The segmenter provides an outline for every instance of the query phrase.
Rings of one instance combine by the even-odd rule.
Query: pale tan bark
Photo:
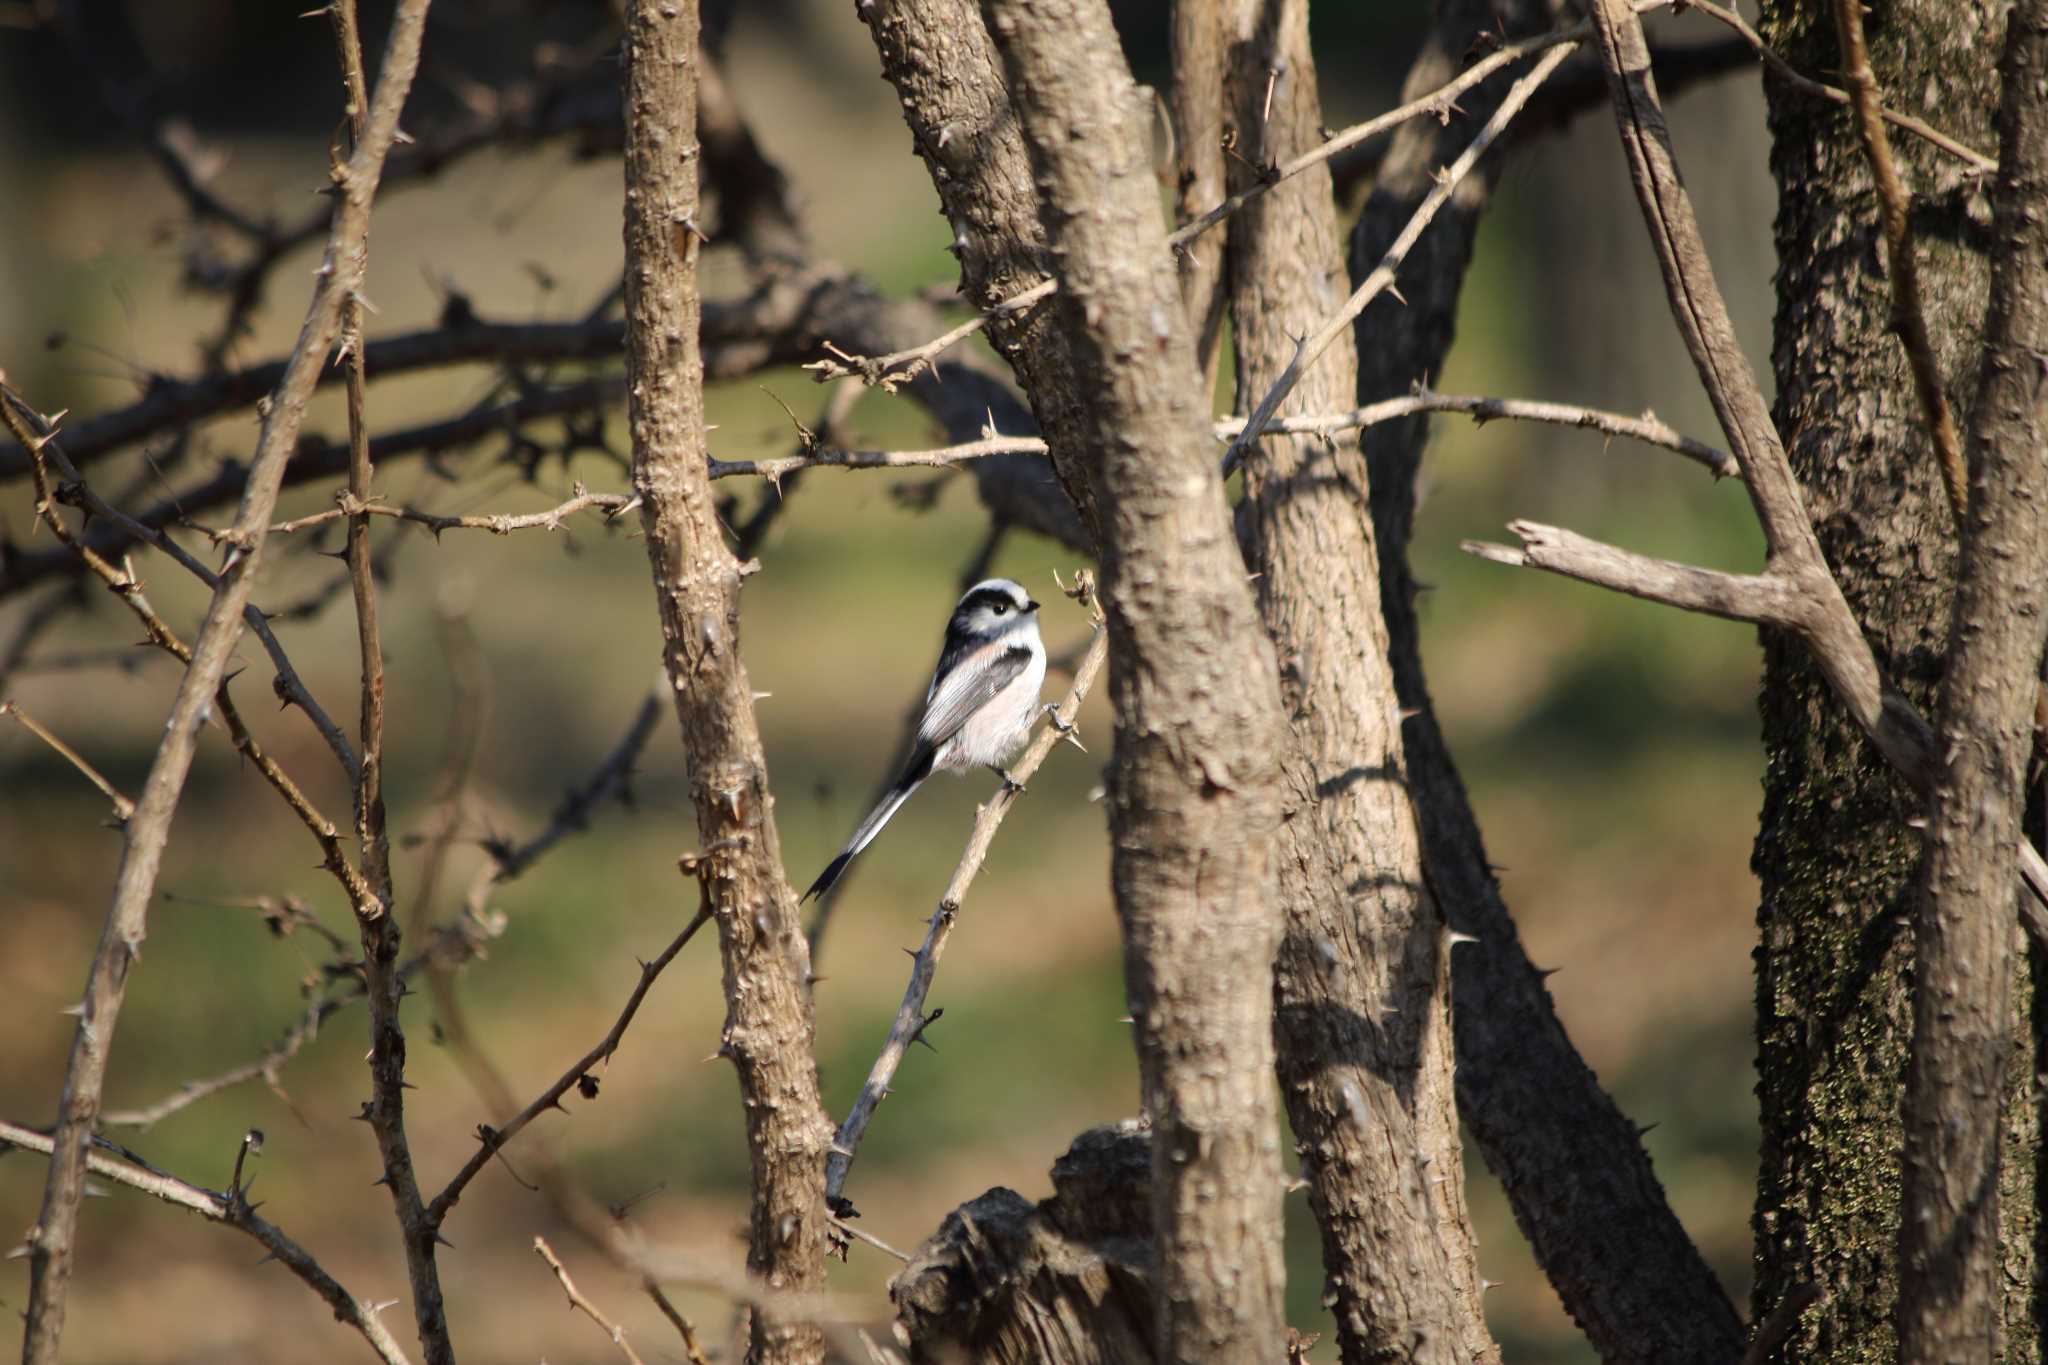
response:
[[[699,338],[695,5],[636,0],[629,14],[626,41],[626,210],[628,399],[633,468],[663,634],[665,659],[690,768],[690,788],[721,947],[727,1014],[720,1049],[737,1071],[752,1171],[748,1268],[776,1290],[812,1291],[823,1284],[825,1240],[824,1169],[831,1131],[820,1102],[814,1051],[807,947],[799,926],[796,898],[784,875],[751,686],[739,650],[740,589],[747,571],[724,544],[708,480]],[[756,1312],[749,1338],[748,1360],[779,1365],[823,1361],[824,1339],[815,1326],[770,1319]]]
[[[2022,0],[2011,10],[2001,71],[2000,168],[1993,190],[1992,275],[1977,398],[1966,445],[1970,495],[1961,522],[1960,575],[1938,712],[1942,756],[1933,788],[1916,939],[1913,1042],[1907,1075],[1900,1247],[1899,1353],[1905,1363],[1995,1359],[2004,1301],[2000,1164],[2005,1081],[2014,1026],[2012,978],[2020,952],[2014,888],[2048,597],[2048,220],[2040,210],[2048,191],[2048,3]]]
[[[990,19],[1041,196],[1039,211],[1062,287],[1049,310],[1080,361],[1070,395],[1084,440],[1052,447],[1067,486],[1086,485],[1097,511],[1110,639],[1116,746],[1108,784],[1114,884],[1153,1155],[1153,1210],[1160,1269],[1160,1360],[1274,1362],[1284,1355],[1279,1161],[1268,978],[1278,933],[1273,839],[1278,811],[1277,756],[1286,739],[1274,663],[1233,536],[1185,314],[1150,171],[1149,121],[1100,0],[1019,0],[990,5]]]
[[[1366,468],[1354,439],[1268,435],[1244,459],[1246,502],[1239,511],[1263,620],[1275,643],[1293,743],[1284,765],[1280,882],[1287,923],[1275,973],[1275,1031],[1284,1097],[1321,1236],[1326,1292],[1345,1361],[1473,1362],[1498,1359],[1480,1308],[1480,1282],[1465,1202],[1450,1016],[1450,947],[1438,908],[1426,889],[1383,621]],[[1314,332],[1348,291],[1329,175],[1320,166],[1249,202],[1233,224],[1227,275],[1238,362],[1238,411],[1249,411],[1283,373],[1298,337]],[[1226,0],[1223,16],[1233,191],[1320,140],[1322,120],[1304,3]],[[1357,388],[1356,352],[1347,330],[1301,379],[1281,413],[1339,408]]]

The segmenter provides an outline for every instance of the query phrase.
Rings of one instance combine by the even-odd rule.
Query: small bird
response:
[[[934,772],[963,773],[977,766],[988,766],[1012,786],[1017,785],[1001,765],[1023,744],[1037,715],[1047,661],[1036,618],[1039,607],[1019,584],[1007,579],[988,579],[973,586],[960,599],[949,620],[910,757],[898,779],[804,895],[803,901],[827,892],[854,856],[870,843],[914,791]]]

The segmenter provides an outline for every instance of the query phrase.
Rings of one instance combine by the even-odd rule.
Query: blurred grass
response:
[[[1428,451],[1416,551],[1433,688],[1527,943],[1579,1045],[1648,1137],[1673,1201],[1739,1301],[1745,1291],[1755,1140],[1749,1034],[1756,653],[1750,632],[1473,560],[1455,547],[1525,515],[1657,553],[1749,568],[1760,549],[1742,493],[1662,453],[1573,431],[1443,420]],[[946,1010],[875,1120],[849,1187],[869,1230],[906,1249],[990,1184],[1046,1194],[1048,1165],[1081,1127],[1130,1114],[1137,1103],[1100,811],[1085,799],[1108,748],[1100,697],[1082,721],[1091,757],[1060,749],[1007,823],[956,931],[930,1003]],[[491,836],[527,837],[616,740],[655,675],[660,649],[635,530],[584,519],[562,535],[428,537],[408,527],[386,600],[394,832],[424,833],[456,698],[441,640],[443,613],[461,614],[490,668],[489,729],[475,784],[488,801],[442,883],[447,914]],[[776,786],[785,859],[802,881],[835,849],[892,751],[903,706],[924,684],[959,568],[983,534],[971,489],[959,478],[819,472],[795,490],[745,597],[745,641]],[[1715,439],[1668,321],[1607,129],[1592,121],[1519,153],[1485,225],[1445,388],[1642,409]],[[42,208],[0,223],[0,365],[40,404],[91,412],[132,398],[139,368],[183,371],[215,304],[179,291],[175,204],[140,158],[118,150],[57,157],[27,144],[0,156],[0,191]],[[665,717],[635,776],[634,797],[495,896],[509,926],[459,985],[474,1024],[518,1093],[533,1092],[604,1032],[636,969],[695,907],[673,864],[695,839],[675,733]],[[670,968],[590,1101],[535,1126],[601,1199],[630,1200],[650,1230],[737,1259],[744,1225],[745,1152],[730,1071],[717,1062],[718,970],[707,940]],[[454,287],[490,318],[574,316],[618,271],[617,165],[491,155],[381,206],[372,248],[374,331],[425,326]],[[771,24],[740,21],[733,83],[802,188],[824,250],[894,291],[952,280],[945,226],[856,24],[837,14],[802,20],[812,70],[798,78]],[[123,1192],[89,1201],[68,1353],[76,1361],[323,1360],[356,1354],[309,1294],[230,1235]],[[119,847],[95,795],[30,737],[0,728],[0,1113],[47,1122]],[[349,1118],[364,1093],[362,1014],[345,1010],[283,1075],[283,1095],[247,1085],[122,1140],[200,1183],[223,1183],[243,1129],[263,1126],[266,1209],[367,1298],[396,1298],[405,1287],[367,1137]],[[260,1052],[295,1018],[315,944],[271,938],[251,912],[159,902],[115,1047],[109,1102],[133,1105]],[[838,913],[817,998],[820,1066],[835,1111],[857,1088],[901,993],[906,960],[988,782],[934,782],[888,829]],[[483,1359],[597,1359],[598,1340],[566,1311],[528,1248],[539,1230],[656,1359],[675,1356],[653,1310],[553,1225],[540,1202],[495,1167],[474,1186],[449,1226],[448,1289],[464,1354]],[[299,893],[345,934],[347,917],[301,829],[223,743],[208,743],[194,769],[160,884],[184,897]],[[1755,89],[1745,83],[1680,100],[1676,133],[1744,339],[1761,366],[1769,295],[1768,194]],[[175,676],[164,661],[132,671],[29,672],[17,695],[131,792],[140,784]],[[1510,1361],[1589,1361],[1475,1155],[1468,1167],[1491,1321]],[[446,484],[412,462],[379,471],[386,495],[454,510],[530,510],[625,476],[593,455],[521,485],[484,446]],[[425,996],[413,1000],[411,1135],[430,1185],[460,1164],[482,1113],[429,1026]],[[719,455],[782,454],[790,425],[768,389],[807,420],[823,397],[803,374],[782,370],[712,394]],[[289,215],[319,179],[319,149],[300,141],[238,139],[222,190]],[[245,644],[244,710],[330,815],[346,809],[329,757],[298,716],[269,714],[259,651]],[[345,598],[284,638],[331,713],[353,716],[354,644]],[[379,424],[439,414],[481,394],[474,369],[379,383],[370,399]],[[1313,1228],[1297,1195],[1289,1219],[1290,1313],[1332,1359]],[[996,564],[1044,598],[1053,652],[1086,634],[1047,576],[1072,556],[1014,536]],[[282,352],[296,323],[309,256],[282,268],[244,359]],[[274,605],[334,579],[312,540],[276,555],[259,596]],[[926,441],[931,427],[907,403],[870,393],[853,422],[875,444]],[[32,1220],[42,1168],[19,1155],[0,1161],[0,1227]],[[127,643],[133,628],[103,599],[43,652]],[[154,598],[188,629],[204,600],[165,566],[141,558]],[[181,477],[249,446],[244,413],[207,428]],[[859,1246],[834,1282],[876,1294],[894,1264]],[[37,549],[23,489],[0,490],[0,531]],[[937,479],[936,507],[910,511],[892,490]],[[689,1301],[715,1339],[727,1309],[699,1295]],[[400,896],[419,885],[419,851],[400,851]],[[314,430],[342,429],[332,395],[315,403]],[[0,1303],[19,1308],[26,1279],[7,1271]],[[327,505],[318,489],[291,495],[293,512]]]

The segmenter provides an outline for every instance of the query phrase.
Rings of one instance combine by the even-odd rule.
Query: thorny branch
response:
[[[55,423],[35,411],[13,391],[0,382],[0,420],[32,450],[39,514],[63,542],[53,555],[97,574],[107,555],[141,542],[159,550],[212,590],[218,593],[223,579],[160,529],[138,521],[99,497],[74,464],[57,438]],[[269,624],[269,617],[252,603],[245,603],[241,613],[245,626],[260,640],[275,669],[273,686],[282,701],[300,708],[324,739],[353,786],[359,779],[359,762],[348,741],[300,677]],[[56,503],[74,504],[84,510],[88,526],[94,516],[125,539],[111,550],[96,550],[90,530],[75,534],[57,524]],[[249,548],[247,535],[231,530],[215,533],[216,543],[235,551]],[[53,467],[63,481],[51,488],[43,462]]]
[[[710,917],[708,882],[711,875],[709,862],[689,857],[683,860],[685,873],[698,877],[707,902],[658,957],[641,965],[639,980],[606,1035],[529,1104],[500,1127],[479,1126],[480,1147],[427,1207],[426,1218],[436,1232],[470,1183],[497,1153],[541,1113],[560,1106],[559,1101],[572,1089],[595,1084],[590,1075],[592,1069],[610,1060],[654,982]]]
[[[350,1293],[308,1253],[275,1225],[260,1217],[246,1197],[247,1184],[239,1182],[225,1194],[206,1189],[127,1160],[118,1160],[97,1149],[101,1141],[95,1138],[84,1162],[92,1174],[123,1184],[242,1232],[266,1247],[270,1259],[278,1260],[333,1308],[337,1320],[355,1328],[386,1365],[408,1365],[406,1354],[381,1321],[379,1311],[390,1304],[368,1304]],[[0,1119],[0,1152],[12,1147],[50,1155],[54,1144],[49,1135]]]
[[[1438,176],[1437,183],[1377,265],[1360,284],[1344,305],[1310,336],[1298,343],[1295,355],[1255,409],[1225,455],[1226,468],[1234,467],[1247,448],[1254,444],[1307,369],[1314,365],[1337,335],[1348,328],[1370,302],[1382,292],[1393,290],[1394,278],[1403,260],[1443,205],[1543,82],[1577,48],[1576,40],[1555,45],[1513,87],[1462,155]]]
[[[43,1204],[32,1239],[30,1296],[23,1365],[55,1365],[61,1338],[88,1141],[100,1104],[107,1061],[130,970],[138,955],[164,844],[192,760],[197,731],[224,678],[254,581],[264,534],[315,378],[339,324],[342,301],[361,288],[359,245],[368,229],[371,202],[418,60],[428,0],[404,0],[395,17],[373,106],[360,144],[346,167],[332,215],[328,252],[291,361],[263,421],[236,528],[249,544],[230,553],[201,628],[134,817],[128,822],[116,889],[87,986],[66,1077]],[[414,1285],[429,1360],[452,1360],[436,1294],[430,1299]]]
[[[888,1090],[904,1057],[932,1019],[923,1010],[941,957],[966,895],[982,865],[996,833],[1027,782],[1061,740],[1075,742],[1072,729],[1082,703],[1106,660],[1108,639],[1094,600],[1094,577],[1084,570],[1068,593],[1096,619],[1097,625],[1065,699],[1049,711],[1049,720],[1009,771],[1019,786],[1004,786],[979,808],[967,845],[928,923],[926,936],[912,957],[910,980],[885,1042],[849,1112],[838,1128],[827,1165],[826,1198],[843,1218],[852,1208],[842,1190],[864,1132]]]

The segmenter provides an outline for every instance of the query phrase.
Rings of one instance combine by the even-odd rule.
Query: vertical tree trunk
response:
[[[1909,921],[1917,891],[1923,836],[1907,826],[1920,807],[1837,706],[1800,644],[1765,631],[1765,796],[1755,859],[1761,885],[1757,1020],[1762,1147],[1755,1225],[1758,1317],[1808,1281],[1826,1291],[1780,1354],[1801,1361],[1891,1361],[1895,1355],[1902,1088],[1911,1034]],[[1958,535],[1898,339],[1888,329],[1889,294],[1871,177],[1847,112],[1767,79],[1780,263],[1773,361],[1778,390],[1775,414],[1825,553],[1883,665],[1913,700],[1930,710],[1947,647]],[[1867,20],[1872,63],[1885,99],[1986,150],[1999,91],[1994,67],[2007,6],[1994,0],[1895,0]],[[1989,204],[1961,165],[1914,138],[1892,143],[1916,202],[1921,281],[1938,363],[1959,415],[1972,411],[1987,282],[1982,245]],[[2032,1032],[2018,1027],[2008,1057],[2002,1198],[2006,1360],[2040,1359],[2034,1282],[2038,1137]],[[1842,64],[1826,6],[1771,0],[1763,6],[1763,34],[1802,71],[1826,74]],[[2028,1019],[2031,984],[2021,972],[2012,991],[2015,1021]]]
[[[1259,621],[1226,504],[1191,336],[1150,170],[1149,123],[1102,0],[988,0],[988,14],[1039,190],[1039,211],[1062,287],[1049,308],[1080,364],[1069,400],[1080,417],[1082,442],[1053,448],[1067,486],[1085,483],[1098,512],[1116,725],[1108,786],[1113,875],[1146,1114],[1152,1124],[1152,1197],[1159,1263],[1161,1361],[1274,1363],[1285,1357],[1278,1113],[1273,1091],[1270,974],[1280,929],[1274,866],[1280,755],[1287,738],[1273,652]]]
[[[751,687],[739,649],[740,589],[748,571],[727,548],[710,489],[703,412],[698,259],[697,20],[695,0],[634,0],[626,30],[625,271],[632,466],[664,640],[664,659],[690,767],[690,787],[721,946],[727,1014],[719,1051],[737,1070],[752,1168],[748,1269],[776,1289],[815,1290],[823,1284],[825,1242],[824,1171],[833,1131],[821,1107],[815,1061],[807,943],[800,930],[795,894],[784,874]],[[762,1365],[813,1365],[824,1358],[823,1336],[813,1325],[771,1319],[754,1313],[747,1360]]]
[[[1366,467],[1353,438],[1267,436],[1244,458],[1246,500],[1239,510],[1263,619],[1279,653],[1281,685],[1294,740],[1284,763],[1280,888],[1287,921],[1275,972],[1275,1030],[1282,1087],[1322,1241],[1326,1293],[1345,1362],[1473,1362],[1499,1359],[1480,1310],[1481,1288],[1465,1203],[1450,1021],[1450,947],[1436,901],[1426,892],[1381,609]],[[1346,291],[1341,240],[1327,172],[1317,167],[1247,204],[1234,223],[1226,260],[1238,366],[1238,412],[1253,411],[1294,355],[1294,339],[1313,331]],[[1322,119],[1304,1],[1224,0],[1217,19],[1226,39],[1230,188],[1235,191],[1321,140]],[[1342,410],[1356,389],[1356,350],[1347,334],[1300,381],[1281,414]]]
[[[1460,947],[1452,958],[1458,1105],[1476,1144],[1503,1185],[1519,1225],[1566,1308],[1606,1359],[1724,1365],[1742,1351],[1743,1328],[1724,1291],[1668,1205],[1634,1125],[1605,1092],[1566,1036],[1539,973],[1526,955],[1489,863],[1474,812],[1431,705],[1422,666],[1416,583],[1407,562],[1426,419],[1371,428],[1364,438],[1392,668],[1401,706],[1413,713],[1402,732],[1426,864],[1449,925],[1479,940]],[[1406,301],[1383,295],[1358,322],[1359,401],[1372,402],[1436,380],[1452,341],[1456,307],[1481,214],[1502,164],[1497,150],[1466,180],[1411,253],[1400,282]],[[1395,134],[1351,243],[1354,278],[1372,269],[1435,179],[1495,109],[1503,86],[1496,80],[1466,93],[1448,126],[1418,119]],[[1440,0],[1436,27],[1412,68],[1402,95],[1413,99],[1449,80],[1476,45],[1500,31],[1516,38],[1550,23],[1547,7],[1532,0]]]

